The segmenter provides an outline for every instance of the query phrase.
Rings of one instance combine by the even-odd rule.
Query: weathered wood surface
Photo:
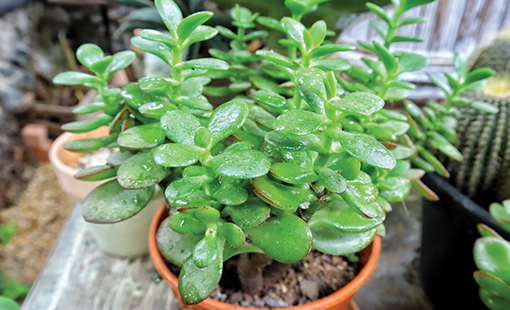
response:
[[[164,281],[154,282],[153,277],[155,269],[148,256],[131,259],[114,258],[104,254],[93,241],[81,216],[80,206],[76,205],[69,217],[60,235],[57,243],[44,268],[39,275],[29,295],[23,304],[22,310],[128,310],[132,309],[149,310],[177,310],[181,309],[173,295],[169,286]]]

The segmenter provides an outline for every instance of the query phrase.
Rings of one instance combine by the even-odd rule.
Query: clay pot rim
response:
[[[64,172],[69,175],[75,175],[79,170],[71,167],[63,163],[59,155],[59,150],[63,148],[63,144],[76,138],[76,134],[68,133],[70,132],[65,132],[55,139],[51,145],[49,151],[49,159],[52,165],[57,169]]]
[[[377,235],[371,244],[367,249],[371,248],[368,260],[355,278],[345,286],[339,290],[325,297],[313,302],[307,304],[285,308],[279,308],[279,310],[296,310],[321,309],[352,297],[363,285],[370,277],[376,268],[381,252],[381,238]],[[164,203],[159,209],[152,221],[149,233],[149,252],[156,269],[160,274],[172,287],[173,291],[178,291],[178,278],[174,276],[165,263],[165,259],[159,251],[157,245],[156,234],[160,223],[164,220],[164,216],[166,212],[166,206]],[[216,309],[255,310],[270,310],[267,308],[250,308],[233,305],[215,300],[211,298],[208,298],[199,304],[206,308],[216,310]]]

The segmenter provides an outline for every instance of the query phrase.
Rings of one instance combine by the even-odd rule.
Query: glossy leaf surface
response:
[[[296,188],[277,183],[268,179],[267,177],[261,177],[253,180],[252,183],[255,194],[267,203],[276,208],[288,211],[294,211],[301,206],[306,207],[313,198],[313,193],[308,189]]]
[[[313,236],[313,248],[327,254],[336,255],[342,255],[354,253],[360,251],[369,245],[372,241],[376,234],[376,229],[371,230],[366,232],[353,234],[349,233],[343,233],[336,230],[320,227],[312,227],[311,229]]]
[[[139,149],[152,148],[157,146],[163,143],[165,139],[165,132],[161,128],[159,122],[154,124],[150,124],[134,127],[122,132],[117,140],[119,146],[130,149]]]
[[[149,187],[158,183],[168,175],[169,171],[157,164],[152,155],[151,151],[146,151],[134,155],[129,158],[123,163],[121,165],[118,171],[118,180],[121,186],[127,189],[139,189]]]
[[[215,157],[209,162],[212,168],[222,175],[229,176],[229,177],[245,179],[250,178],[255,178],[266,174],[270,170],[271,163],[268,157],[260,151],[252,150],[240,150],[242,151],[225,152]]]
[[[241,205],[235,206],[227,206],[221,211],[230,216],[233,222],[244,230],[252,228],[258,226],[268,219],[270,215],[270,208],[264,203],[258,199],[252,198],[245,203]]]
[[[197,243],[201,240],[202,236],[193,234],[179,234],[172,230],[169,225],[169,218],[167,218],[159,226],[156,236],[158,248],[162,255],[173,264],[181,267],[192,254]]]
[[[181,143],[187,145],[194,145],[194,138],[196,130],[201,126],[198,120],[195,116],[188,112],[180,110],[173,110],[162,116],[161,121],[161,126],[165,133],[168,138],[173,141],[177,143]]]
[[[163,145],[162,145],[153,150],[152,154],[153,154],[155,162],[159,165],[166,167],[185,167],[193,164],[197,162],[202,152],[200,149],[194,146],[177,143],[168,143]]]
[[[208,128],[211,134],[212,142],[214,144],[223,139],[229,136],[240,128],[244,124],[249,112],[247,105],[242,101],[238,100],[234,100],[223,104],[216,108],[211,118]]]
[[[343,110],[363,115],[370,115],[380,110],[384,107],[384,101],[379,97],[373,94],[368,93],[364,92],[355,92],[349,94],[345,96],[341,99],[336,99],[329,102],[330,105],[334,108]]]

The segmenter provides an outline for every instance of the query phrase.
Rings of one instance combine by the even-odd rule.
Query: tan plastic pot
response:
[[[63,145],[67,142],[72,140],[81,139],[94,138],[108,135],[109,127],[101,127],[93,131],[86,133],[78,134],[74,134],[66,132],[59,136],[52,144],[49,151],[49,158],[62,190],[67,194],[77,200],[83,201],[87,195],[89,193],[97,186],[105,182],[105,180],[101,181],[83,181],[75,179],[74,175],[80,170],[75,168],[80,158],[86,154],[70,152],[64,149]]]
[[[277,310],[353,310],[357,308],[353,302],[353,298],[355,294],[371,276],[376,267],[381,251],[381,240],[377,235],[373,242],[367,248],[360,252],[361,260],[363,267],[357,276],[343,288],[328,296],[313,302],[303,305],[285,308],[280,308]],[[199,304],[193,305],[186,305],[183,301],[179,293],[178,286],[178,279],[169,269],[166,265],[164,257],[162,256],[157,247],[156,233],[161,222],[169,215],[165,205],[162,205],[153,220],[150,228],[149,237],[149,250],[153,263],[160,274],[171,287],[174,294],[179,301],[183,309],[188,310],[271,310],[266,308],[248,308],[229,304],[221,302],[208,298]]]

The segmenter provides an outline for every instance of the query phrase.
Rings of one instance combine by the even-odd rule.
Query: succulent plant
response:
[[[508,145],[508,125],[510,79],[507,72],[508,62],[506,47],[509,43],[508,34],[503,32],[487,47],[478,52],[472,68],[477,69],[486,66],[495,70],[496,75],[490,79],[488,84],[478,91],[469,93],[466,97],[479,101],[488,101],[497,108],[497,113],[490,113],[463,106],[459,109],[461,113],[456,128],[458,135],[456,146],[461,152],[464,158],[463,162],[455,162],[445,161],[445,165],[452,176],[451,181],[460,191],[472,198],[478,199],[484,196],[492,197],[497,196],[497,200],[501,201],[510,198],[508,189],[510,178],[508,171],[510,167],[510,149]]]
[[[225,260],[240,254],[240,277],[260,277],[267,257],[286,264],[299,261],[312,249],[334,255],[350,255],[366,247],[377,234],[384,234],[383,222],[392,202],[402,201],[413,186],[426,197],[435,197],[419,180],[425,171],[411,168],[409,161],[427,169],[435,166],[415,159],[419,154],[435,164],[425,147],[439,150],[451,155],[450,131],[443,129],[445,121],[461,91],[492,74],[486,70],[468,73],[464,62],[456,62],[461,71],[451,90],[446,107],[437,105],[438,115],[432,123],[427,119],[433,115],[409,104],[411,116],[384,109],[385,100],[403,100],[414,85],[399,79],[400,73],[424,69],[430,61],[421,55],[389,51],[390,44],[417,40],[393,35],[398,27],[424,21],[419,18],[401,18],[404,12],[434,0],[393,0],[396,12],[392,19],[376,4],[367,4],[384,22],[371,25],[384,37],[385,43],[361,44],[378,56],[378,60],[364,60],[370,70],[352,66],[342,58],[328,58],[330,54],[352,50],[355,46],[325,43],[328,32],[326,22],[318,20],[309,29],[300,22],[301,17],[317,8],[318,0],[285,1],[292,16],[279,20],[259,15],[237,5],[231,12],[237,32],[202,25],[212,16],[212,12],[197,12],[185,18],[173,0],[155,0],[156,8],[171,35],[153,30],[144,30],[130,42],[135,46],[164,60],[173,70],[168,78],[143,78],[120,89],[109,89],[106,82],[113,72],[128,65],[134,58],[130,51],[106,57],[96,46],[84,45],[77,52],[78,60],[96,76],[75,72],[62,73],[53,80],[61,84],[83,84],[99,91],[100,95],[93,104],[77,108],[77,113],[105,112],[92,120],[66,124],[64,129],[74,132],[88,131],[103,125],[110,125],[110,136],[69,142],[64,146],[73,151],[88,152],[107,145],[121,148],[103,166],[86,168],[75,176],[84,180],[113,179],[98,187],[88,195],[84,204],[84,220],[97,223],[112,223],[128,219],[142,210],[154,194],[157,185],[163,188],[172,215],[161,224],[157,235],[159,251],[172,263],[180,266],[179,289],[185,302],[193,305],[205,299],[219,282]],[[246,41],[265,36],[263,32],[245,30],[253,28],[254,21],[283,33],[286,37],[279,41],[289,52],[285,55],[271,50],[260,50],[253,54],[246,50]],[[232,39],[230,52],[212,51],[213,58],[183,60],[183,51],[192,44],[213,38],[219,32]],[[229,78],[228,90],[216,89],[217,94],[235,94],[234,98],[213,109],[204,93],[215,94],[209,83],[215,78]],[[246,262],[248,252],[260,257],[259,264]],[[246,291],[257,290],[247,284],[258,282],[240,280]],[[246,265],[259,272],[242,272]]]
[[[509,270],[510,262],[510,242],[504,239],[486,225],[480,224],[478,229],[482,237],[476,241],[473,252],[476,265],[479,270],[474,272],[474,278],[480,287],[479,294],[482,301],[489,309],[494,310],[508,309],[510,306],[510,275]],[[505,231],[510,232],[510,200],[506,200],[501,203],[494,203],[490,205],[490,214]]]

